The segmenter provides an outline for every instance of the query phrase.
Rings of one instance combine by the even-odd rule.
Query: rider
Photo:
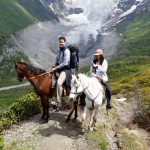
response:
[[[55,63],[52,67],[52,72],[56,73],[55,74],[55,75],[53,73],[52,86],[52,88],[55,88],[55,84],[54,79],[56,82],[55,76],[56,74],[59,74],[57,82],[57,104],[58,108],[61,106],[60,101],[61,103],[61,98],[63,91],[63,85],[67,78],[68,81],[68,74],[70,79],[71,72],[70,65],[69,67],[70,59],[70,50],[67,48],[66,43],[66,38],[62,36],[60,37],[59,38],[59,50],[57,54],[56,61],[55,59]]]
[[[95,56],[92,64],[92,76],[96,77],[105,87],[105,92],[107,100],[107,101],[106,109],[110,109],[113,107],[110,105],[111,95],[110,89],[109,85],[107,73],[108,63],[106,59],[104,58],[103,51],[100,49],[98,49],[94,55]]]

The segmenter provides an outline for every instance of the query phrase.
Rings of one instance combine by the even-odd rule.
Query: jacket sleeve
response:
[[[91,62],[90,73],[90,74],[92,77],[96,77],[97,76],[94,72],[93,66],[93,62]]]
[[[69,49],[65,49],[64,54],[64,58],[62,63],[56,67],[56,70],[59,69],[63,68],[64,66],[69,65],[70,59],[70,50]]]
[[[100,72],[105,73],[107,72],[108,67],[108,63],[105,59],[102,65],[99,65],[99,68]]]

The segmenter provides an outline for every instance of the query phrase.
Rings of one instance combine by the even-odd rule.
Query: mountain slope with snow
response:
[[[69,44],[71,43],[76,44],[80,47],[80,59],[82,64],[89,62],[93,57],[93,51],[98,48],[102,48],[104,51],[106,57],[110,57],[112,55],[116,53],[117,47],[122,37],[116,33],[115,29],[116,25],[126,24],[139,13],[145,13],[145,11],[148,11],[147,5],[148,1],[146,0],[107,0],[103,1],[95,0],[88,0],[85,4],[85,0],[40,0],[43,6],[52,10],[55,15],[59,18],[59,22],[51,23],[53,22],[40,22],[36,24],[22,30],[18,32],[14,35],[11,36],[16,45],[16,50],[22,51],[28,56],[30,60],[34,65],[38,65],[45,68],[49,68],[53,61],[56,53],[58,49],[58,45],[57,41],[59,36],[62,35],[66,36]]]

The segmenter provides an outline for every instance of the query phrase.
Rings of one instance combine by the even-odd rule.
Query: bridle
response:
[[[80,87],[81,84],[82,88],[83,87],[83,93],[88,87],[88,86],[84,88],[84,86],[82,84],[80,81],[80,85],[77,86],[76,89],[76,91],[74,92],[70,91],[71,94],[77,94],[75,95],[81,94],[77,92],[79,87]],[[81,91],[81,93],[82,93],[82,92]]]
[[[77,93],[77,91],[80,86],[81,85],[83,87],[83,93],[85,90],[88,90],[89,93],[91,94],[90,91],[88,89],[89,86],[88,86],[84,88],[84,86],[82,85],[82,83],[80,82],[80,85],[76,88],[76,92],[70,92],[71,94],[76,94],[77,95],[80,94],[80,93]],[[93,99],[88,98],[89,100],[91,100],[91,101],[95,101],[96,98],[98,97],[101,91],[99,91],[95,98]],[[82,92],[81,93],[82,93]]]
[[[34,79],[40,76],[42,76],[49,73],[53,73],[50,71],[43,73],[30,78],[28,79]],[[21,73],[21,71],[18,65],[17,66],[16,68],[19,73]]]

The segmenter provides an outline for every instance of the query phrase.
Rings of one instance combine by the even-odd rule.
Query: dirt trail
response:
[[[4,87],[0,88],[0,91],[13,89],[16,88],[24,87],[30,85],[30,84],[31,83],[27,82],[19,85],[14,85],[6,87]]]
[[[7,145],[7,149],[20,149],[24,150],[29,149],[44,150],[89,150],[93,149],[95,150],[99,148],[92,147],[90,143],[80,131],[81,117],[79,117],[78,121],[75,123],[71,121],[68,123],[65,122],[65,118],[69,112],[50,112],[50,119],[47,124],[43,124],[39,121],[40,115],[37,115],[30,119],[21,123],[20,125],[16,125],[11,129],[6,131],[4,135],[4,139]],[[129,101],[119,102],[113,97],[114,103],[114,107],[110,112],[109,116],[106,115],[105,107],[103,106],[99,115],[98,120],[97,126],[102,125],[106,126],[106,133],[107,139],[109,146],[108,150],[112,150],[127,149],[122,146],[127,143],[123,141],[126,134],[128,135],[135,136],[138,140],[134,142],[140,142],[139,144],[143,149],[134,148],[134,150],[149,150],[148,142],[150,137],[149,133],[145,130],[138,127],[138,124],[134,124],[133,122],[135,111],[137,108],[137,104],[135,104],[135,101]]]

